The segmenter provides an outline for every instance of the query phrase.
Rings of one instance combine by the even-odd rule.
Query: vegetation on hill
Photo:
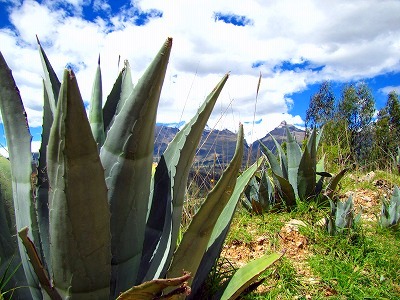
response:
[[[321,85],[319,91],[311,97],[309,107],[306,113],[306,128],[319,128],[324,127],[324,137],[321,147],[321,152],[328,156],[326,162],[334,168],[341,168],[355,164],[359,168],[366,170],[397,168],[398,147],[400,143],[400,109],[399,96],[395,91],[391,91],[388,95],[387,101],[384,107],[376,113],[375,100],[371,91],[367,84],[363,82],[345,85],[339,99],[336,99],[329,82],[324,81]]]

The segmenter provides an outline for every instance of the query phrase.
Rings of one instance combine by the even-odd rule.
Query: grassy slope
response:
[[[240,208],[236,215],[222,256],[226,266],[227,261],[236,267],[266,252],[282,249],[287,249],[286,257],[272,269],[264,273],[265,281],[256,291],[247,295],[244,299],[400,299],[400,232],[379,228],[375,217],[362,219],[362,223],[355,229],[342,235],[330,236],[316,223],[327,213],[327,209],[304,205],[290,213],[283,212],[258,216],[252,215]],[[355,172],[346,177],[342,184],[341,194],[355,190],[361,200],[355,203],[363,205],[361,201],[366,200],[363,214],[372,216],[380,211],[380,202],[370,197],[380,198],[389,192],[395,184],[400,184],[400,176],[390,173],[378,171],[371,179]],[[288,229],[284,225],[291,219],[303,220],[308,226]]]

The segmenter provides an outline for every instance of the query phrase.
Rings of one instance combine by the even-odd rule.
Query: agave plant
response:
[[[161,157],[153,175],[152,170],[153,139],[158,104],[173,40],[168,38],[137,84],[133,87],[129,63],[125,63],[103,108],[102,101],[100,59],[97,69],[88,119],[74,72],[65,69],[61,84],[38,40],[39,50],[44,70],[44,97],[42,139],[36,182],[32,182],[31,137],[22,100],[6,62],[0,52],[0,104],[9,152],[16,228],[20,237],[18,241],[19,256],[23,266],[24,278],[17,284],[29,287],[29,296],[26,289],[18,289],[13,296],[18,299],[71,299],[152,299],[164,290],[166,298],[189,293],[184,281],[192,285],[192,298],[201,286],[219,255],[238,201],[248,182],[260,166],[262,158],[237,178],[243,155],[243,127],[239,126],[236,152],[231,162],[191,223],[178,248],[177,243],[187,180],[192,161],[203,130],[229,74],[225,75],[206,99],[196,114],[175,137]],[[233,289],[239,290],[255,277],[260,270],[249,269],[247,280],[234,281]],[[13,228],[1,226],[1,235],[11,239],[8,245],[12,245]],[[280,255],[262,257],[265,267],[279,259]],[[8,217],[0,215],[2,225]],[[1,242],[0,254],[4,253],[4,246]],[[171,285],[181,287],[174,291]],[[8,260],[10,251],[5,256]]]
[[[349,229],[354,228],[355,225],[358,224],[361,218],[361,212],[355,216],[354,213],[354,206],[352,196],[350,196],[347,200],[343,202],[338,200],[336,204],[329,198],[330,204],[330,214],[325,219],[325,223],[328,233],[332,235],[343,232],[345,229]]]
[[[263,152],[266,156],[272,172],[272,179],[268,177],[264,181],[270,180],[269,184],[263,186],[269,186],[273,187],[288,209],[290,209],[296,206],[297,199],[304,201],[317,197],[323,190],[324,177],[332,177],[325,189],[324,195],[331,198],[339,182],[348,169],[342,171],[334,177],[329,173],[325,172],[324,167],[324,159],[317,161],[317,153],[319,142],[321,138],[323,130],[321,129],[318,134],[313,130],[303,152],[299,145],[286,126],[286,134],[287,138],[286,145],[287,152],[286,154],[281,145],[272,137],[275,143],[277,151],[277,156],[263,144],[261,144]]]
[[[249,211],[257,214],[261,214],[268,211],[274,207],[276,199],[274,194],[274,190],[273,183],[267,172],[269,170],[262,170],[262,172],[257,172],[253,178],[250,181],[244,193],[245,197],[242,199],[242,203],[245,208]]]
[[[382,203],[381,214],[379,218],[379,223],[383,228],[396,227],[400,224],[400,192],[399,187],[395,186],[391,197],[389,202],[382,199]]]

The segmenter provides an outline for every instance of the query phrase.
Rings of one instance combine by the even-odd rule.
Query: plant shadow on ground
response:
[[[317,224],[327,214],[329,209],[312,204],[300,204],[293,212],[266,213],[262,215],[253,215],[239,207],[234,219],[220,259],[233,268],[237,268],[249,261],[272,251],[287,250],[283,259],[262,275],[263,281],[256,289],[243,297],[243,299],[395,299],[400,299],[400,261],[399,257],[400,241],[400,232],[379,228],[376,219],[362,219],[361,224],[352,230],[333,236],[327,233],[324,227]],[[370,201],[368,197],[363,195],[364,186],[360,187],[353,184],[352,188],[358,190],[356,200],[364,208],[363,201]],[[375,183],[371,182],[368,191],[376,192],[375,197],[381,197],[384,192],[380,191],[381,187]],[[372,207],[367,207],[367,213],[376,214],[380,207],[380,201],[374,198]],[[299,220],[304,222],[304,226],[295,222],[292,220]],[[214,276],[214,284],[218,285],[218,276]],[[376,181],[382,180],[382,174],[378,174]],[[351,190],[347,185],[345,191]],[[220,273],[227,269],[221,268]]]

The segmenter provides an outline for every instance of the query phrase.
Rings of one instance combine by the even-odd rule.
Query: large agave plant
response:
[[[14,290],[13,299],[107,299],[119,297],[123,299],[152,299],[165,289],[166,297],[187,294],[188,289],[183,286],[174,292],[171,286],[180,285],[187,281],[193,286],[191,297],[195,297],[219,255],[238,201],[248,182],[262,163],[262,159],[238,176],[243,154],[243,127],[239,127],[236,151],[232,161],[194,218],[178,247],[177,243],[187,180],[192,161],[203,130],[228,76],[224,76],[207,98],[194,117],[176,136],[162,156],[153,176],[152,171],[153,138],[158,104],[173,40],[168,38],[138,83],[133,86],[128,62],[120,73],[103,108],[102,99],[100,59],[95,79],[88,119],[73,70],[65,70],[61,84],[39,42],[39,50],[44,70],[44,106],[42,140],[36,182],[32,181],[31,138],[23,104],[10,70],[0,52],[0,106],[8,144],[16,228],[21,238],[18,242],[19,257],[24,269],[15,275],[14,285],[30,287]],[[8,199],[1,194],[0,201],[1,264],[11,261],[16,243]],[[231,299],[259,273],[260,269],[248,268],[244,277],[240,274],[230,284],[225,299]],[[259,265],[265,268],[278,259],[281,253],[259,259]]]
[[[324,177],[332,177],[325,189],[324,195],[331,198],[339,182],[348,169],[342,171],[334,177],[324,170],[324,159],[317,161],[317,153],[319,142],[321,138],[323,130],[321,129],[318,133],[313,130],[303,151],[287,127],[285,128],[287,138],[286,145],[286,153],[282,147],[273,137],[277,151],[277,156],[270,150],[265,145],[261,144],[263,152],[266,157],[272,173],[272,177],[267,177],[263,179],[264,184],[259,186],[260,191],[268,189],[267,198],[269,201],[268,205],[262,206],[263,209],[270,207],[273,202],[272,200],[275,195],[279,195],[286,207],[290,209],[296,206],[297,199],[304,201],[318,196],[323,190]],[[271,191],[273,188],[277,193]],[[269,179],[270,183],[265,184]]]

